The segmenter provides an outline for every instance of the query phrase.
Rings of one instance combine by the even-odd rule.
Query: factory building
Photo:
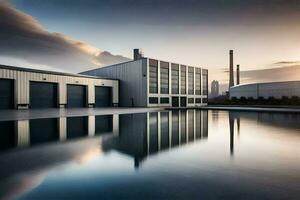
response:
[[[288,98],[295,97],[295,96],[300,97],[300,81],[288,81],[284,82],[277,82],[261,83],[245,84],[234,86],[230,88],[230,98],[236,97],[238,99],[242,97],[249,98],[257,99],[261,97],[267,99],[271,97],[278,99],[280,99],[283,97],[290,97]]]
[[[82,74],[94,76],[100,76],[120,80],[120,106],[149,107],[154,107],[158,106],[163,107],[189,107],[207,105],[208,85],[208,70],[199,67],[195,67],[144,57],[135,48],[134,55],[135,60],[83,72]]]
[[[56,72],[31,69],[8,66],[0,65],[0,109],[12,109],[17,108],[17,109],[40,108],[56,108],[93,107],[104,107],[117,106],[119,102],[119,81],[117,80],[73,74]]]

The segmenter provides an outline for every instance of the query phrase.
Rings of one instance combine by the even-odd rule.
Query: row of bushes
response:
[[[209,103],[212,104],[216,104],[235,105],[300,105],[300,99],[298,96],[294,96],[290,98],[286,96],[281,97],[283,98],[277,99],[279,98],[270,97],[268,98],[260,97],[257,99],[252,98],[254,97],[247,97],[249,98],[243,97],[239,98],[234,97],[230,99],[223,99],[221,102],[220,100],[216,101],[213,100]]]

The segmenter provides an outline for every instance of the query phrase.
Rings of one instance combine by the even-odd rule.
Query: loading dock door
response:
[[[5,79],[0,79],[0,109],[13,109],[14,105],[14,82],[13,80]]]
[[[53,108],[57,107],[57,85],[56,83],[38,82],[30,82],[30,108]]]
[[[67,85],[67,107],[70,108],[82,107],[86,107],[87,97],[86,86],[78,85]]]
[[[180,100],[180,106],[182,107],[186,107],[186,99],[188,98],[184,97],[181,97]]]
[[[110,87],[106,87],[96,86],[95,89],[95,107],[111,107],[112,105],[112,88]]]
[[[172,107],[179,107],[179,97],[172,97]]]

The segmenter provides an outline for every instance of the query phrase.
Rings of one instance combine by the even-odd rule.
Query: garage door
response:
[[[14,105],[14,81],[12,80],[4,79],[0,79],[0,109],[12,109]]]
[[[53,108],[57,107],[57,85],[56,83],[36,82],[30,82],[30,108]]]
[[[33,145],[39,144],[47,142],[57,141],[59,138],[58,123],[58,119],[56,118],[51,118],[47,119],[34,119],[30,120],[30,144]]]
[[[112,105],[112,88],[110,87],[104,87],[96,86],[95,89],[95,107],[111,107]]]
[[[80,137],[87,136],[88,134],[88,117],[71,117],[67,118],[67,139],[77,138]]]
[[[86,92],[86,86],[78,85],[67,85],[67,107],[71,108],[78,107],[86,107],[86,101],[87,97]]]

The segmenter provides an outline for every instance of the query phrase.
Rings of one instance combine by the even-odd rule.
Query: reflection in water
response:
[[[169,111],[133,114],[40,119],[0,122],[1,137],[0,146],[0,198],[43,199],[63,199],[67,198],[82,199],[92,198],[103,199],[141,199],[145,197],[152,199],[268,199],[298,199],[300,192],[297,186],[300,184],[299,169],[300,152],[297,144],[300,140],[299,115],[283,114],[231,112],[191,110]],[[237,141],[234,136],[239,136]]]

